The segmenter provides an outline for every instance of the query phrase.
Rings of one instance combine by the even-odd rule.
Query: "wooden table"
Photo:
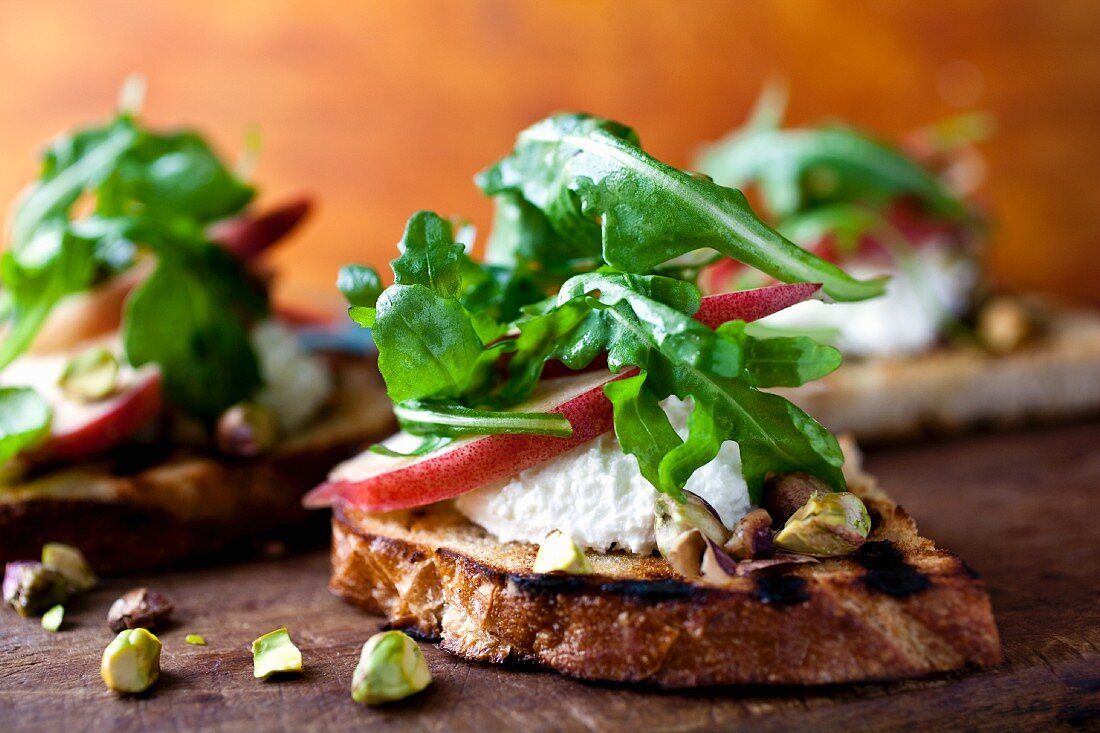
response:
[[[512,730],[677,731],[722,729],[740,725],[749,730],[1100,730],[1100,516],[1100,422],[995,436],[988,435],[875,453],[867,461],[889,491],[915,515],[924,533],[964,556],[987,580],[1004,642],[1006,663],[994,670],[931,680],[820,689],[752,689],[671,693],[580,683],[544,672],[507,670],[465,663],[425,646],[436,681],[426,694],[377,711],[353,704],[347,691],[361,644],[381,623],[341,603],[326,592],[327,558],[320,550],[287,558],[128,580],[111,579],[71,608],[62,633],[51,634],[7,611],[0,613],[0,729],[33,731],[258,730],[399,730],[503,732]],[[162,679],[147,695],[121,699],[104,689],[98,674],[99,653],[113,636],[103,621],[109,602],[122,592],[140,583],[161,590],[177,601],[177,625],[163,632]],[[264,683],[251,678],[250,640],[285,623],[304,654],[307,670],[302,677]],[[209,646],[186,646],[185,634],[203,633]]]

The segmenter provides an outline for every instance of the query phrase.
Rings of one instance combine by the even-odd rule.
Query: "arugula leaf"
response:
[[[241,295],[233,273],[237,265],[227,253],[202,247],[198,254],[165,249],[160,252],[157,269],[128,299],[124,315],[122,337],[129,361],[136,366],[154,362],[162,368],[164,393],[171,403],[185,407],[198,417],[213,418],[227,407],[253,394],[262,384],[258,363],[249,339],[246,315],[227,317],[230,313],[245,311],[255,315],[262,304]],[[227,261],[215,252],[225,254]]]
[[[352,307],[368,308],[373,309],[383,289],[378,275],[372,268],[361,265],[347,265],[340,268],[337,280],[337,287]]]
[[[48,405],[33,389],[22,387],[0,387],[0,465],[24,450],[33,447],[44,439],[49,433],[51,417],[51,411]]]
[[[386,382],[388,394],[394,402],[438,396],[456,397],[473,384],[481,359],[483,346],[468,314],[457,299],[441,297],[426,286],[394,284],[379,297],[373,329],[374,338],[379,351],[379,368]]]
[[[444,437],[456,437],[466,435],[481,435],[499,433],[542,435],[560,437],[571,437],[573,432],[570,422],[562,415],[555,413],[526,413],[511,411],[495,411],[468,408],[458,405],[435,404],[409,400],[395,406],[395,415],[404,430],[415,435],[432,435]]]
[[[772,217],[782,219],[815,205],[854,201],[880,205],[902,194],[916,196],[933,212],[949,218],[965,218],[968,214],[967,207],[932,173],[893,147],[857,130],[835,126],[785,130],[779,129],[783,105],[766,96],[759,108],[766,111],[755,114],[747,125],[704,149],[695,166],[720,184],[739,188],[756,184]]]
[[[741,341],[745,350],[745,380],[751,386],[760,388],[777,387],[795,387],[821,378],[836,370],[842,363],[842,354],[833,347],[821,344],[807,336],[776,336],[761,338],[746,337],[747,333],[745,322],[731,322],[716,329],[719,335]]]
[[[259,374],[247,331],[251,321],[266,314],[266,297],[234,259],[204,235],[208,222],[237,213],[253,198],[254,190],[224,166],[203,138],[191,131],[159,133],[141,128],[131,113],[124,110],[108,123],[56,138],[43,155],[40,177],[21,198],[13,216],[11,245],[0,263],[0,280],[5,288],[7,333],[0,344],[0,369],[27,349],[57,303],[67,295],[86,291],[102,279],[127,270],[143,252],[154,254],[159,264],[153,275],[136,289],[124,312],[123,339],[129,360],[136,365],[154,361],[162,367],[167,398],[178,407],[202,417],[212,417],[230,404],[250,396],[259,385]],[[74,220],[73,207],[85,197],[94,201],[94,213]]]
[[[598,353],[606,352],[611,372],[638,366],[642,373],[606,390],[615,408],[615,427],[624,451],[637,455],[643,474],[661,491],[677,498],[691,472],[713,459],[724,440],[735,440],[741,447],[743,474],[755,497],[769,471],[808,470],[839,489],[845,486],[840,469],[843,459],[835,439],[809,416],[782,398],[755,390],[756,383],[801,384],[801,376],[815,376],[835,366],[836,352],[828,347],[813,348],[800,339],[777,339],[769,345],[744,334],[743,323],[729,324],[715,332],[690,317],[698,306],[698,291],[690,284],[668,278],[604,272],[575,277],[564,285],[557,299],[566,316],[551,311],[518,324],[520,331],[510,369],[519,361],[518,374],[526,378],[548,359],[556,358],[573,367],[582,366]],[[681,441],[667,421],[656,417],[657,402],[671,396],[694,401],[688,441]],[[525,342],[523,334],[529,330],[537,335]]]
[[[53,308],[64,296],[86,289],[94,277],[93,242],[73,234],[62,222],[51,221],[35,229],[35,235],[20,247],[7,250],[0,259],[0,278],[10,299],[8,318],[10,329],[0,344],[0,369],[6,366],[28,347]]]
[[[741,193],[668,166],[643,152],[632,130],[616,123],[584,115],[555,115],[520,133],[513,153],[479,175],[478,183],[488,195],[516,194],[540,210],[560,237],[592,251],[600,245],[604,262],[627,272],[643,273],[691,251],[709,247],[786,282],[803,281],[822,282],[824,291],[838,300],[859,300],[882,294],[884,286],[882,280],[860,281],[791,243],[758,219]]]

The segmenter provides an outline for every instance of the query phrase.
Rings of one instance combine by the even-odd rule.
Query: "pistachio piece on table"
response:
[[[763,509],[756,509],[743,516],[734,526],[730,538],[725,545],[725,550],[733,556],[744,559],[760,558],[770,556],[774,551],[772,526],[772,519],[769,513]]]
[[[255,403],[243,402],[230,407],[222,414],[217,423],[215,435],[218,448],[223,454],[245,458],[252,458],[267,452],[275,445],[279,436],[278,418],[270,408]]]
[[[859,548],[864,542],[870,530],[870,517],[864,504],[855,494],[844,492],[815,494],[792,516],[774,538],[776,547],[795,553],[821,557],[849,554]]]
[[[43,546],[42,553],[42,564],[60,573],[66,580],[73,591],[82,592],[89,590],[95,586],[99,580],[79,549],[63,543],[51,542]]]
[[[771,474],[764,483],[761,507],[767,511],[776,525],[782,525],[816,493],[823,494],[832,492],[832,488],[825,482],[810,474],[799,472]]]
[[[251,647],[254,659],[254,678],[265,679],[276,673],[303,672],[303,660],[301,652],[292,642],[286,627],[282,627],[258,638],[253,642]]]
[[[46,631],[55,632],[59,630],[64,618],[64,607],[59,604],[52,607],[44,613],[41,619],[41,625]]]
[[[122,693],[139,693],[149,688],[159,678],[161,645],[159,639],[145,628],[122,630],[118,635],[105,649],[101,661],[101,677],[109,689]]]
[[[546,573],[589,574],[593,572],[592,568],[584,552],[572,539],[569,535],[557,530],[550,532],[540,545],[533,566],[533,571],[537,573]]]
[[[185,643],[192,645],[205,646],[206,642],[205,638],[201,635],[197,634],[188,634],[185,638]]]
[[[416,642],[404,633],[396,630],[391,630],[374,635],[364,644],[359,662],[354,671],[351,691],[353,700],[370,706],[399,700],[422,691],[429,685],[432,679],[426,660]]]
[[[68,398],[83,402],[95,402],[109,397],[118,387],[120,364],[118,358],[106,348],[94,347],[73,357],[66,366],[58,382],[61,389]]]
[[[174,610],[174,605],[168,597],[156,591],[151,591],[146,588],[137,588],[128,592],[114,602],[109,610],[107,618],[109,627],[116,633],[125,629],[146,628],[158,628],[168,621]]]
[[[714,509],[703,499],[690,491],[684,491],[685,499],[682,503],[662,493],[655,500],[655,518],[654,529],[657,546],[662,555],[676,571],[688,578],[698,577],[707,539],[720,545],[729,539],[729,532]]]
[[[22,616],[26,617],[36,615],[64,601],[70,594],[69,585],[63,575],[55,570],[35,561],[14,561],[6,564],[2,588],[4,600],[9,604]]]

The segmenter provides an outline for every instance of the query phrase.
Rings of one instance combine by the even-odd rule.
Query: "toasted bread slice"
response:
[[[324,478],[330,467],[359,451],[363,444],[389,433],[394,426],[391,407],[374,364],[357,359],[338,362],[336,391],[326,410],[306,429],[282,443],[272,454],[253,460],[226,460],[181,449],[166,453],[154,448],[131,447],[109,459],[58,469],[13,486],[0,486],[0,561],[37,557],[44,542],[59,541],[80,547],[98,573],[137,571],[210,555],[243,538],[265,535],[308,517],[300,505],[301,496]]]
[[[475,661],[532,663],[583,679],[648,683],[670,688],[740,684],[820,684],[901,678],[997,663],[1001,657],[999,638],[984,585],[963,561],[919,536],[911,518],[884,495],[864,473],[851,480],[852,489],[865,499],[874,523],[868,543],[853,556],[763,570],[723,587],[681,579],[661,557],[588,552],[594,575],[546,575],[531,572],[537,546],[520,543],[501,544],[447,505],[375,515],[342,506],[334,509],[331,589],[352,603],[386,616],[390,624],[439,641],[444,649]]]
[[[849,431],[862,441],[893,440],[929,433],[957,432],[980,425],[1010,426],[1025,423],[1057,420],[1100,413],[1100,315],[1089,311],[1055,310],[1045,333],[1016,351],[1003,355],[993,355],[976,347],[946,346],[916,357],[849,360],[837,372],[820,381],[792,390],[779,390],[833,431]]]

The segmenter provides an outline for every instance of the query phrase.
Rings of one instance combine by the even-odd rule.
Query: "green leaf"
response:
[[[94,278],[93,242],[75,235],[61,222],[51,221],[40,226],[32,237],[21,246],[10,249],[0,258],[0,278],[11,300],[8,315],[9,330],[0,344],[0,370],[28,348],[47,318],[51,310],[63,297],[86,289]]]
[[[838,350],[830,346],[820,344],[807,336],[782,336],[766,338],[745,337],[745,324],[741,322],[732,322],[719,327],[718,334],[725,337],[732,337],[744,343],[746,382],[752,386],[761,388],[776,387],[797,387],[825,376],[836,370],[842,364],[842,355]]]
[[[500,433],[540,435],[568,438],[574,433],[569,422],[563,415],[555,413],[531,413],[474,409],[454,404],[424,403],[412,400],[395,405],[395,414],[401,427],[406,431],[415,435],[433,435],[447,437],[456,437],[466,435],[482,435]]]
[[[407,285],[395,284],[386,290],[378,300],[376,317],[373,328],[374,339],[379,351],[379,368],[385,380],[389,396],[395,403],[430,397],[455,397],[470,387],[477,375],[483,348],[469,315],[456,299],[442,297],[424,284]]]
[[[713,458],[723,441],[732,440],[740,444],[744,476],[753,494],[758,492],[768,471],[807,471],[840,489],[846,485],[839,469],[844,459],[832,435],[784,398],[757,391],[752,381],[789,380],[824,369],[820,354],[796,340],[784,341],[783,359],[772,358],[774,350],[743,334],[743,324],[731,324],[719,334],[694,320],[690,284],[655,276],[634,276],[604,272],[575,277],[563,286],[557,307],[567,314],[560,318],[555,309],[517,324],[521,332],[509,370],[519,361],[521,379],[538,370],[528,365],[552,358],[582,361],[605,351],[612,373],[638,366],[645,376],[627,378],[623,386],[608,386],[608,395],[615,407],[615,432],[625,438],[622,448],[637,457],[644,475],[661,491],[676,497],[693,471]],[[654,419],[656,403],[670,396],[694,401],[688,441],[674,440],[663,423]],[[750,366],[748,353],[757,353],[757,361]]]
[[[642,151],[633,132],[619,124],[583,115],[560,115],[544,120],[521,133],[512,154],[480,175],[478,183],[490,195],[517,194],[544,214],[559,236],[589,249],[600,244],[606,264],[628,272],[643,273],[694,250],[710,248],[741,261],[785,282],[821,281],[825,292],[838,300],[860,300],[883,293],[883,281],[856,281],[837,268],[791,243],[758,219],[740,192],[691,175],[654,159]]]
[[[464,247],[454,241],[451,223],[432,212],[423,211],[415,213],[408,221],[400,244],[401,256],[391,262],[397,284],[406,286],[417,285],[423,286],[444,298],[456,298],[461,287],[460,259],[464,256]]]
[[[967,208],[936,176],[895,148],[854,129],[832,126],[785,130],[778,129],[779,115],[772,114],[765,120],[756,120],[705,149],[695,166],[722,185],[740,188],[752,185],[759,186],[771,216],[783,219],[816,204],[835,202],[854,202],[882,204],[902,194],[917,197],[934,212],[947,217],[959,218],[967,216]]]
[[[161,366],[164,392],[168,401],[199,417],[214,418],[232,404],[249,398],[262,384],[256,357],[250,343],[245,310],[257,304],[241,299],[233,278],[219,268],[231,266],[208,250],[209,261],[197,256],[183,257],[177,252],[163,251],[156,271],[129,297],[125,309],[122,336],[128,360],[136,366],[152,362]]]
[[[240,210],[254,198],[255,190],[235,176],[220,160],[205,140],[193,130],[161,134],[143,132],[135,145],[122,160],[108,181],[114,196],[140,202],[146,210],[176,216],[185,216],[203,223],[230,216]]]
[[[0,465],[23,451],[36,445],[48,436],[50,427],[51,411],[46,402],[32,389],[24,387],[0,387]]]
[[[646,375],[644,371],[634,376],[609,382],[603,389],[612,404],[616,437],[623,451],[637,459],[641,474],[655,487],[661,485],[660,468],[663,459],[680,445],[682,441],[656,398],[645,386]],[[672,486],[668,492],[679,500],[683,495],[678,486]]]
[[[31,239],[37,227],[47,220],[67,217],[69,210],[85,190],[106,178],[137,139],[138,133],[127,119],[122,119],[105,128],[90,129],[71,136],[62,136],[55,140],[44,156],[42,177],[27,190],[14,212],[12,224],[13,247],[18,248]]]
[[[361,265],[345,265],[338,270],[337,287],[347,300],[350,306],[368,308],[373,309],[379,296],[383,289],[379,276],[372,268]]]

